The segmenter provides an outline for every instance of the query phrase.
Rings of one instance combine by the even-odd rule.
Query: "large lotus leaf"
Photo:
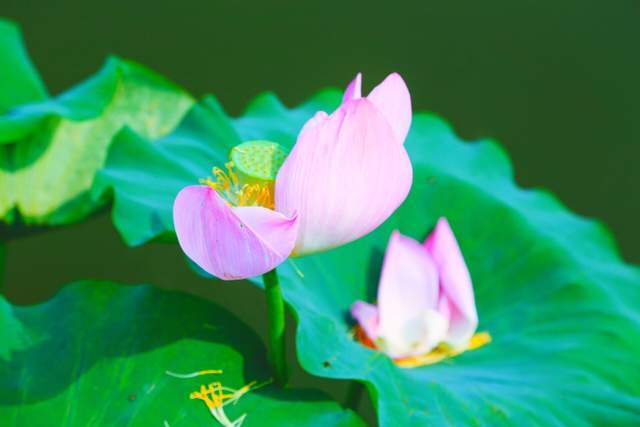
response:
[[[622,263],[605,228],[572,214],[548,193],[521,189],[515,186],[507,157],[494,142],[465,143],[459,140],[445,122],[430,114],[416,114],[406,146],[412,158],[415,176],[412,192],[403,206],[383,226],[363,239],[327,253],[295,260],[297,269],[286,263],[281,267],[284,294],[299,319],[297,339],[299,360],[306,370],[320,376],[357,379],[366,383],[375,400],[381,425],[548,425],[633,424],[640,413],[640,320],[638,312],[640,271]],[[392,228],[422,240],[440,215],[449,218],[464,253],[474,281],[481,330],[488,331],[494,339],[490,344],[434,365],[411,369],[398,368],[388,357],[360,345],[351,338],[350,304],[358,299],[374,301],[381,258]],[[238,139],[266,138],[290,145],[304,122],[316,109],[332,110],[339,100],[339,92],[323,92],[301,107],[289,111],[271,94],[257,99],[243,117],[232,121],[233,132],[220,108],[197,107],[174,135],[152,144],[130,133],[120,134],[111,149],[105,170],[101,171],[99,193],[111,185],[115,192],[114,222],[126,241],[137,244],[171,231],[171,201],[178,189],[207,174],[210,165],[223,163],[230,146]]]
[[[30,343],[30,337],[23,325],[16,317],[12,307],[8,301],[0,294],[0,360],[9,360],[11,356],[12,352],[25,349]]]
[[[152,144],[143,137],[128,129],[124,129],[115,137],[104,169],[98,172],[92,192],[95,198],[100,199],[108,189],[112,189],[114,193],[113,220],[125,241],[132,245],[140,244],[167,233],[173,234],[172,213],[173,200],[178,191],[186,185],[198,183],[198,179],[210,175],[212,166],[223,165],[228,159],[228,151],[241,140],[215,99],[211,97],[190,109],[176,131]]]
[[[31,103],[17,105],[0,115],[0,154],[0,218],[9,223],[15,220],[14,211],[18,211],[23,222],[31,224],[59,224],[74,221],[94,210],[99,201],[92,201],[87,192],[91,188],[96,171],[103,165],[108,147],[114,134],[125,126],[151,138],[156,138],[172,131],[193,102],[192,98],[182,90],[160,76],[136,64],[112,57],[95,76],[55,98],[33,99]],[[22,87],[23,73],[12,73],[7,76],[11,87]],[[9,42],[0,25],[0,46]],[[0,58],[0,70],[4,67]]]
[[[46,131],[47,120],[55,121],[57,117],[77,122],[96,118],[104,112],[115,95],[119,77],[118,65],[119,59],[111,58],[106,63],[104,67],[94,76],[56,97],[42,99],[36,102],[17,104],[0,117],[0,144],[15,143],[35,132]]]
[[[269,377],[264,348],[255,333],[219,306],[204,300],[181,293],[164,291],[148,286],[124,286],[108,282],[80,282],[68,286],[49,302],[29,307],[14,307],[15,315],[36,337],[30,346],[13,354],[10,361],[0,361],[0,418],[3,426],[47,427],[54,426],[213,426],[220,425],[213,419],[202,401],[189,399],[190,393],[199,389],[200,385],[220,381],[222,385],[238,389],[253,380],[264,381]],[[225,411],[231,420],[246,413],[245,426],[359,426],[363,423],[354,413],[344,410],[321,393],[311,390],[280,389],[274,385],[267,385],[243,396],[237,403],[226,406]],[[181,379],[168,375],[166,371],[181,374],[219,368],[223,374]]]
[[[43,100],[47,97],[47,92],[35,69],[31,63],[22,42],[19,29],[14,23],[0,18],[0,115],[15,106],[25,103]]]

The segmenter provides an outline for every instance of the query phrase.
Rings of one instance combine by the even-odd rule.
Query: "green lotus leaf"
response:
[[[210,302],[185,294],[160,290],[146,285],[124,286],[108,282],[87,281],[69,285],[51,300],[36,306],[13,308],[16,317],[37,336],[30,346],[14,353],[9,362],[0,360],[0,417],[4,425],[37,427],[64,426],[218,426],[203,401],[189,399],[191,392],[199,390],[200,386],[219,381],[223,386],[239,389],[251,381],[263,382],[269,377],[264,348],[255,333],[222,308]],[[309,390],[281,389],[272,384],[243,394],[236,404],[225,405],[225,412],[231,421],[247,413],[243,426],[362,426],[362,422],[356,415],[343,409],[320,392]],[[170,375],[221,369],[222,374],[183,379]]]
[[[0,114],[3,114],[14,106],[46,99],[47,95],[46,89],[37,72],[31,63],[22,42],[19,28],[10,21],[0,19]]]
[[[4,112],[0,103],[0,207],[0,219],[7,223],[15,223],[17,211],[23,223],[32,224],[57,225],[78,220],[96,208],[102,202],[93,200],[88,196],[96,171],[103,165],[107,149],[114,134],[126,126],[145,136],[156,138],[171,131],[193,103],[192,98],[182,90],[160,76],[134,63],[111,57],[95,76],[55,98],[28,88],[37,87],[35,72],[29,74],[27,70],[33,70],[16,36],[17,30],[4,21],[0,25],[0,48],[14,46],[15,55],[0,55],[0,70],[4,70],[17,60],[12,58],[20,56],[23,71],[9,73],[0,84],[0,97],[4,96],[4,86],[21,89],[26,95],[14,97],[26,103],[7,105],[8,110]]]
[[[633,425],[640,411],[640,270],[621,261],[609,233],[600,225],[572,214],[546,191],[518,189],[506,154],[492,141],[462,142],[445,122],[431,114],[416,114],[406,146],[414,166],[414,186],[406,202],[382,227],[361,240],[324,254],[297,259],[280,267],[285,297],[298,317],[297,354],[303,367],[315,375],[359,380],[366,384],[375,401],[381,426],[412,425]],[[442,215],[448,218],[457,236],[473,278],[480,321],[479,330],[491,333],[492,343],[434,365],[410,369],[397,367],[389,358],[354,341],[350,332],[353,325],[347,310],[358,299],[374,301],[382,255],[392,228],[422,240]],[[127,243],[136,244],[172,233],[171,207],[176,191],[206,175],[211,166],[225,162],[230,147],[242,140],[269,139],[290,147],[305,120],[317,110],[331,111],[339,103],[340,93],[326,90],[298,108],[287,109],[272,95],[260,96],[240,119],[230,119],[211,99],[192,109],[175,133],[153,143],[130,132],[120,133],[111,148],[105,169],[99,172],[97,195],[111,188],[115,196],[113,221]]]
[[[0,294],[0,360],[9,360],[11,356],[12,352],[22,350],[28,347],[31,342],[30,337],[23,325],[15,316],[11,304]]]
[[[173,199],[179,190],[186,185],[198,183],[198,179],[210,175],[212,166],[224,164],[228,159],[228,151],[241,141],[228,118],[214,98],[210,97],[193,106],[174,132],[152,144],[145,138],[129,129],[124,129],[114,139],[104,168],[97,173],[92,193],[95,199],[101,199],[108,190],[114,192],[113,220],[123,239],[130,245],[137,245],[158,237],[173,237],[172,209]]]

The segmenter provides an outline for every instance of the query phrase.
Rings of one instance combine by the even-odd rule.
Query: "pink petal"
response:
[[[299,235],[294,250],[294,255],[303,255],[324,250],[347,243],[365,235],[385,221],[406,198],[412,182],[412,168],[406,151],[395,139],[392,129],[376,107],[365,99],[357,99],[344,104],[330,116],[320,113],[304,126],[293,149],[278,173],[275,188],[275,198],[276,210],[288,216],[297,211],[300,221]]]
[[[351,314],[358,322],[368,337],[373,341],[378,337],[378,328],[379,320],[377,307],[362,301],[356,301],[351,307]]]
[[[343,103],[352,100],[361,98],[361,86],[362,76],[359,72],[354,79],[347,87],[344,93],[343,98]]]
[[[179,243],[186,255],[207,272],[224,280],[234,280],[256,276],[269,271],[286,259],[292,250],[296,238],[298,222],[295,216],[288,218],[277,212],[260,207],[231,208],[214,190],[207,186],[189,186],[180,191],[174,202],[173,211],[174,224]]]
[[[408,88],[400,75],[396,73],[391,73],[384,81],[374,88],[367,97],[382,113],[386,117],[394,132],[399,143],[404,143],[406,137],[410,127],[412,116],[411,100]]]
[[[449,299],[444,292],[440,292],[438,304],[436,311],[439,313],[448,320],[450,321],[452,308]]]
[[[438,275],[435,265],[426,249],[418,242],[395,231],[391,235],[385,254],[378,292],[378,305],[380,321],[379,334],[397,341],[404,337],[407,325],[420,324],[427,310],[437,308],[439,294]]]
[[[317,128],[323,125],[326,121],[329,116],[323,111],[319,111],[314,114],[314,116],[305,123],[302,128],[299,134],[298,139],[300,139],[300,136],[305,133],[312,132]]]
[[[443,293],[446,298],[447,308],[450,312],[450,326],[448,342],[455,346],[465,346],[477,328],[478,320],[471,278],[458,244],[446,218],[440,218],[434,230],[424,244],[437,266],[440,277],[440,286]]]

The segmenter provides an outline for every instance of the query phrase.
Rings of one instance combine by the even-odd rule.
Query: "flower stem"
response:
[[[275,383],[281,386],[285,385],[287,381],[287,372],[285,342],[285,312],[284,303],[276,269],[274,269],[263,275],[267,302],[268,322],[268,359],[275,379]]]

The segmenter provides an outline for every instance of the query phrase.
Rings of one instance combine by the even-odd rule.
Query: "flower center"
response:
[[[225,164],[226,171],[216,166],[212,170],[213,178],[209,177],[200,180],[201,183],[211,187],[232,206],[260,206],[274,210],[274,184],[277,173],[287,156],[286,150],[278,144],[270,141],[262,140],[255,140],[242,143],[231,150],[230,161]]]

